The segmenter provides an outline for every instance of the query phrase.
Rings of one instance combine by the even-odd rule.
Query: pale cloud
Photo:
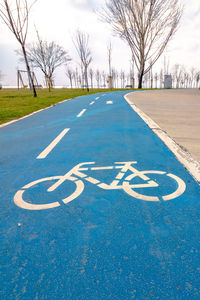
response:
[[[90,0],[68,0],[70,1],[66,1],[71,5],[69,6],[72,6],[79,10],[85,9],[86,10],[90,10],[94,9],[98,7],[100,3],[100,1],[96,0],[98,1]]]
[[[167,48],[167,52],[166,54],[170,59],[172,64],[178,63],[184,65],[189,68],[193,66],[198,69],[200,69],[200,57],[198,53],[200,46],[200,34],[199,36],[200,28],[200,6],[199,1],[195,0],[185,1],[185,7],[183,16],[178,30],[173,40],[172,40]]]

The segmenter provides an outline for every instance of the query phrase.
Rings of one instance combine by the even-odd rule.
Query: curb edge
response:
[[[198,183],[200,183],[200,163],[194,159],[190,153],[181,147],[164,131],[160,128],[158,124],[157,124],[147,115],[128,99],[128,95],[130,95],[130,93],[124,96],[124,97],[127,102],[131,107],[144,121],[148,126],[164,143],[172,152],[183,166],[185,167]]]

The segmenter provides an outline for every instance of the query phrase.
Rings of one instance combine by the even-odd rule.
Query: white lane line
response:
[[[85,112],[87,109],[83,109],[77,116],[77,117],[81,117]]]
[[[63,130],[49,145],[49,146],[46,147],[37,157],[37,159],[42,159],[46,158],[46,157],[53,149],[60,141],[64,136],[70,129],[71,128],[67,128]]]
[[[113,104],[113,101],[107,101],[106,104]]]
[[[94,101],[93,101],[89,104],[92,105],[94,104]]]
[[[96,97],[95,100],[98,100],[99,98],[100,97]]]

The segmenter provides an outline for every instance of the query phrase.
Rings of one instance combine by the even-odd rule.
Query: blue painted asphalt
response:
[[[0,168],[1,184],[0,189],[2,244],[2,254],[1,299],[68,299],[72,300],[115,299],[200,299],[199,288],[199,224],[200,192],[199,186],[168,149],[131,108],[124,99],[125,92],[114,92],[81,97],[65,102],[0,129]],[[137,161],[133,166],[138,170],[148,170],[161,171],[173,174],[182,180],[186,186],[185,191],[179,196],[165,202],[161,197],[174,192],[178,186],[176,180],[165,175],[147,174],[149,178],[159,183],[159,187],[139,188],[134,190],[145,196],[158,196],[159,201],[147,201],[135,198],[128,194],[122,189],[104,189],[82,178],[85,188],[77,198],[66,204],[60,201],[74,192],[75,183],[67,180],[53,192],[46,191],[55,182],[45,181],[25,190],[23,198],[27,203],[40,204],[57,202],[61,205],[55,208],[40,210],[26,210],[14,204],[14,197],[26,184],[41,178],[64,175],[79,163],[96,162],[93,167],[116,166],[115,162]],[[93,178],[98,179],[100,183],[110,184],[120,170],[115,169],[82,171]],[[44,159],[35,159],[66,127],[71,129]],[[141,178],[135,178],[134,183],[144,183]],[[87,109],[80,118],[76,117],[83,109]],[[112,104],[105,103],[113,100]]]

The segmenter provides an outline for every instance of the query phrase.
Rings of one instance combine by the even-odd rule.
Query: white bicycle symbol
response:
[[[148,201],[160,201],[158,196],[154,196],[144,195],[136,192],[135,189],[140,188],[146,188],[157,187],[160,185],[149,178],[146,174],[155,174],[164,175],[173,179],[176,183],[177,189],[173,193],[166,195],[161,196],[162,200],[166,201],[174,199],[178,197],[183,194],[186,188],[185,182],[181,179],[175,175],[161,171],[150,170],[140,171],[133,167],[132,165],[138,163],[135,161],[130,161],[128,162],[115,162],[115,166],[93,167],[89,168],[83,166],[88,165],[94,165],[96,162],[91,162],[81,163],[77,165],[64,175],[62,176],[56,176],[44,178],[39,179],[28,184],[23,187],[18,191],[16,193],[14,197],[14,201],[16,205],[24,209],[33,210],[40,210],[54,208],[60,206],[60,202],[56,202],[45,204],[34,204],[26,202],[23,198],[23,195],[26,190],[42,182],[56,180],[56,182],[46,191],[51,192],[55,190],[63,183],[67,180],[74,182],[76,186],[75,191],[71,195],[61,201],[66,204],[75,199],[83,192],[84,188],[84,181],[79,179],[79,178],[83,179],[103,189],[108,190],[122,189],[129,195],[137,199]],[[98,180],[83,173],[83,171],[92,170],[108,170],[111,169],[121,169],[111,184],[102,183]],[[137,177],[138,177],[145,182],[141,184],[130,184],[130,181]],[[131,171],[131,174],[125,177],[127,171]],[[123,178],[121,186],[119,183]]]

